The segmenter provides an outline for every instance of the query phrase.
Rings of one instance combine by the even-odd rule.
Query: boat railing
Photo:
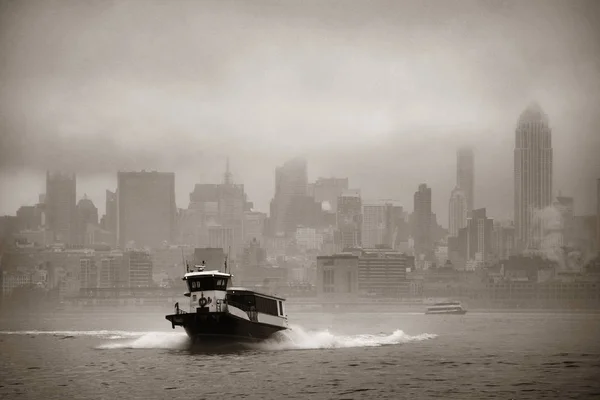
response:
[[[183,310],[179,307],[179,303],[177,302],[175,305],[175,313],[176,315],[183,314],[187,314],[187,312]]]

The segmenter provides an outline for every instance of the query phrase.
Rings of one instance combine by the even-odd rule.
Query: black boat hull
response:
[[[176,326],[182,326],[185,330],[187,334],[194,343],[219,343],[242,342],[255,342],[264,340],[270,337],[275,333],[287,329],[283,327],[251,321],[235,316],[226,312],[218,313],[191,313],[167,315],[166,319],[172,323],[173,329]]]

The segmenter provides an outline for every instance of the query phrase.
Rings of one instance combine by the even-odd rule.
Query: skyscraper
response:
[[[150,172],[144,171],[140,172],[118,172],[118,243],[124,249],[130,242],[134,242],[136,248],[149,247],[158,247],[164,242],[171,242],[175,231],[176,215],[175,192],[175,173]]]
[[[492,243],[493,220],[486,217],[486,208],[471,211],[471,216],[467,221],[467,259],[472,260],[485,261],[489,260],[492,254]]]
[[[375,248],[379,245],[384,244],[385,231],[386,227],[386,204],[383,202],[373,202],[369,203],[363,204],[363,213],[361,234],[362,244],[365,248]]]
[[[361,247],[362,204],[362,202],[359,190],[350,189],[343,192],[338,199],[337,214],[338,242],[340,252],[347,248],[357,248]]]
[[[77,219],[76,196],[76,178],[75,174],[48,171],[46,178],[46,202],[45,206],[47,219],[47,224],[50,230],[54,232],[55,240],[67,244],[74,244],[77,240]]]
[[[414,195],[413,235],[416,254],[429,254],[433,249],[433,245],[431,232],[432,210],[431,212],[432,193],[431,188],[428,188],[426,184],[420,184],[418,190]]]
[[[463,190],[457,187],[452,191],[449,203],[449,235],[452,237],[458,237],[459,229],[466,227],[468,210],[467,207],[467,199]]]
[[[514,181],[515,221],[517,248],[521,250],[539,248],[543,236],[544,228],[540,210],[551,205],[552,199],[553,153],[551,139],[551,132],[547,115],[543,111],[538,104],[532,103],[520,116],[517,124],[514,157]]]
[[[296,158],[284,163],[282,167],[277,167],[275,173],[276,177],[275,182],[275,194],[271,204],[270,215],[273,233],[285,233],[286,229],[286,221],[289,219],[288,214],[293,197],[307,196],[308,179],[307,174],[307,164],[305,159],[301,158]]]
[[[363,204],[362,229],[361,235],[363,248],[376,248],[381,246],[385,246],[394,249],[399,235],[402,235],[401,229],[403,229],[404,217],[404,211],[402,206],[399,202],[392,200],[378,200],[380,201],[370,202]]]
[[[84,198],[79,200],[77,204],[77,243],[81,245],[87,244],[86,241],[86,233],[88,224],[96,226],[98,225],[98,210],[90,199],[84,194]]]
[[[462,147],[457,152],[457,186],[463,191],[466,201],[467,212],[469,213],[473,210],[474,204],[474,156],[472,148],[468,147]]]

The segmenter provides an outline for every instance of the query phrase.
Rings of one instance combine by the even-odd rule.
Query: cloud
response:
[[[112,174],[119,169],[160,169],[178,172],[180,206],[186,206],[186,194],[199,179],[218,179],[226,153],[238,167],[238,175],[263,210],[272,194],[274,166],[299,152],[309,156],[311,174],[350,176],[352,186],[361,186],[373,196],[399,196],[408,207],[418,182],[427,182],[434,188],[434,207],[441,222],[446,220],[447,199],[454,184],[454,148],[466,143],[476,146],[477,204],[507,215],[512,208],[512,146],[515,118],[532,99],[538,100],[550,116],[555,146],[557,185],[579,198],[590,198],[589,180],[599,175],[597,129],[600,85],[597,2],[442,1],[304,2],[178,1],[80,2],[50,1],[4,2],[0,19],[0,50],[6,57],[0,65],[0,167],[4,172],[22,169],[42,171],[48,168],[75,169],[87,175]]]

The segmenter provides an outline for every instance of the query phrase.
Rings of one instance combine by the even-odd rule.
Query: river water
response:
[[[36,316],[0,319],[0,398],[5,399],[258,399],[488,399],[570,399],[600,397],[600,315],[556,313],[469,313],[463,316],[425,315],[421,313],[372,313],[327,314],[307,313],[290,315],[291,331],[269,342],[247,347],[212,349],[191,348],[182,330],[173,330],[163,315],[139,314],[107,314]]]

